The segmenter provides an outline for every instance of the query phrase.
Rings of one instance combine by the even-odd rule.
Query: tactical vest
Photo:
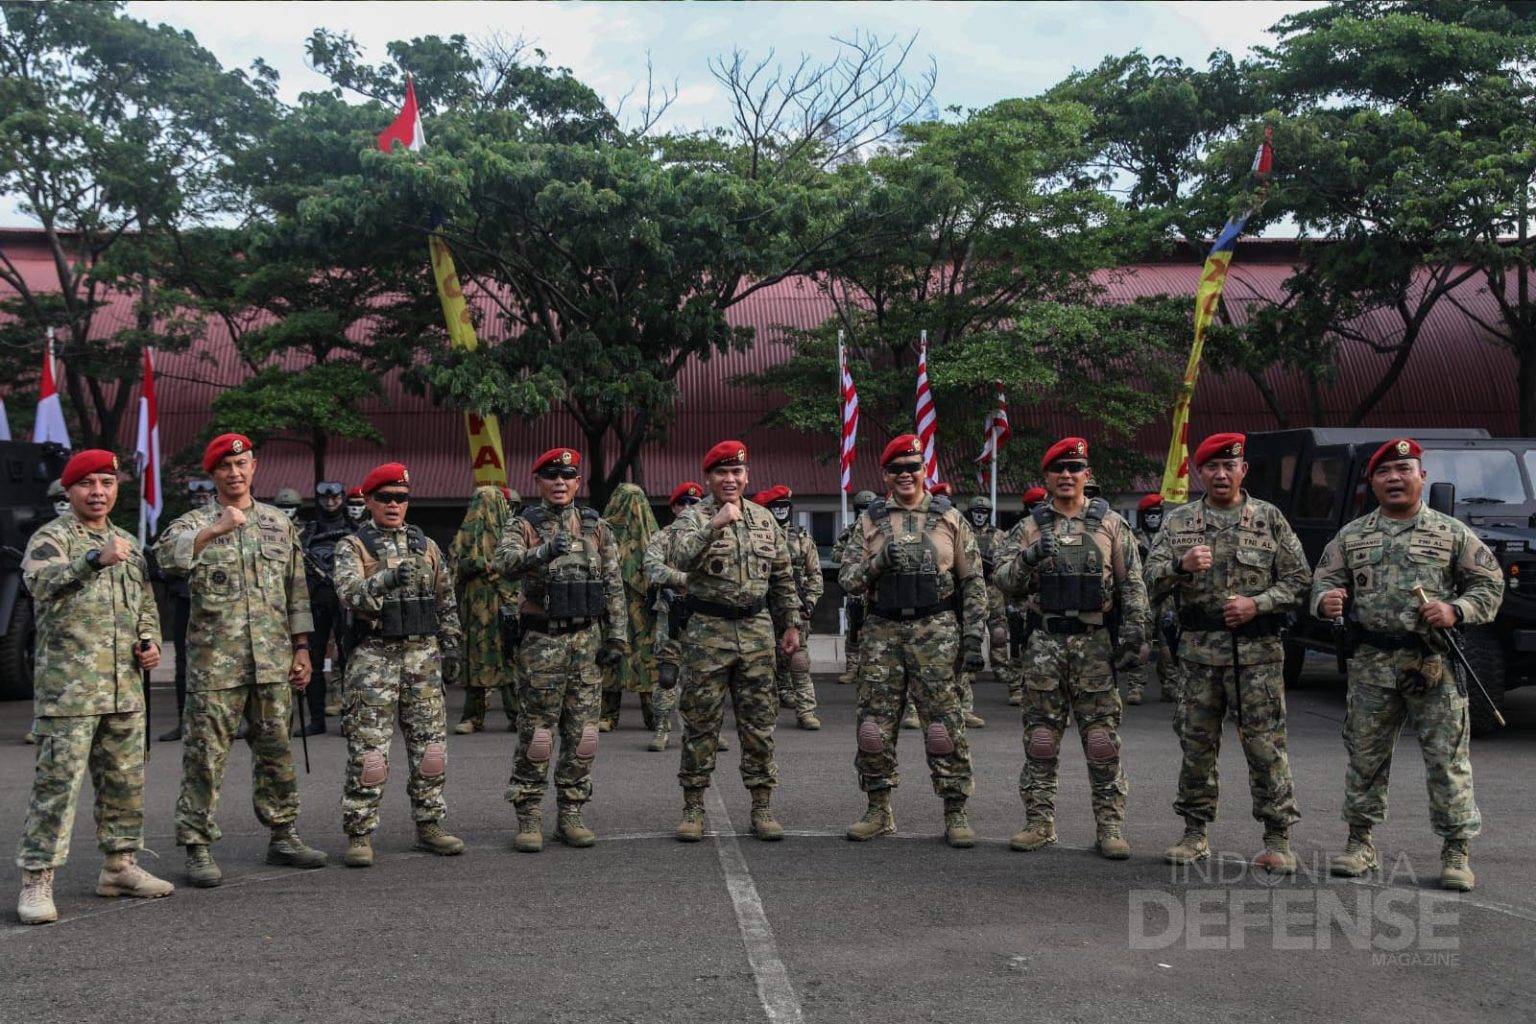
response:
[[[1084,513],[1084,530],[1081,543],[1063,544],[1060,536],[1056,534],[1053,555],[1039,570],[1037,578],[1039,608],[1043,613],[1057,615],[1105,610],[1104,556],[1095,536],[1103,532],[1103,521],[1110,508],[1104,498],[1093,498]],[[1042,502],[1031,514],[1039,533],[1054,529],[1054,515],[1049,506]]]
[[[397,588],[385,595],[375,628],[370,635],[382,639],[403,639],[435,636],[439,628],[435,568],[427,557],[428,540],[418,526],[406,526],[407,549],[418,561],[412,589]],[[380,563],[384,534],[371,520],[355,534],[375,563]]]
[[[584,507],[579,509],[582,543],[574,543],[566,553],[550,561],[537,576],[530,577],[527,595],[529,601],[543,606],[545,615],[550,619],[596,619],[606,614],[606,587],[601,574],[598,538],[599,513],[595,509]],[[542,504],[524,508],[520,514],[541,540],[546,540],[543,528],[552,523],[559,529],[558,520]]]
[[[941,603],[939,555],[930,538],[943,516],[952,506],[946,498],[939,496],[930,499],[921,531],[915,535],[896,536],[892,518],[892,509],[884,499],[877,499],[866,513],[884,536],[891,555],[890,567],[878,580],[874,597],[876,613],[884,617],[908,618],[937,608]]]
[[[305,553],[309,556],[309,562],[306,566],[310,571],[311,578],[330,585],[333,571],[336,543],[353,532],[344,521],[323,522],[318,519],[307,524],[305,535],[301,539]]]

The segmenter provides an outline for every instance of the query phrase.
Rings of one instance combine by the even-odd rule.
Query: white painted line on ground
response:
[[[800,1024],[804,1018],[800,1002],[778,950],[758,892],[746,863],[724,802],[716,786],[706,789],[706,815],[715,834],[716,847],[748,958],[756,982],[759,998],[770,1024]]]

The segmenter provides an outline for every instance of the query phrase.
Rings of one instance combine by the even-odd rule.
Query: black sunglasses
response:
[[[685,507],[690,507],[699,503],[701,499],[693,496],[686,496],[678,499],[676,503]]]
[[[536,475],[542,479],[550,481],[560,479],[572,480],[580,477],[580,470],[574,467],[547,467],[539,470]]]
[[[1079,460],[1060,460],[1051,463],[1045,471],[1052,473],[1068,473],[1075,474],[1083,472],[1088,468],[1088,462]]]
[[[341,496],[344,492],[344,487],[340,482],[332,481],[322,481],[316,485],[315,492],[317,496],[324,497]]]
[[[894,462],[884,466],[884,471],[888,474],[895,476],[906,474],[919,474],[923,468],[922,462]]]
[[[408,503],[410,499],[409,492],[389,491],[377,491],[372,494],[373,499],[381,504],[389,505],[404,504]]]

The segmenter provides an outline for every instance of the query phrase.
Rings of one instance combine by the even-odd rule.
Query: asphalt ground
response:
[[[181,886],[181,854],[170,838],[181,745],[156,743],[149,775],[146,865],[180,884],[172,898],[141,902],[95,897],[96,853],[87,781],[68,864],[55,885],[61,922],[31,929],[17,925],[8,901],[0,916],[0,1021],[466,1021],[1176,1021],[1530,1021],[1536,1011],[1536,901],[1528,876],[1536,864],[1530,779],[1536,745],[1536,689],[1513,693],[1510,729],[1473,745],[1484,834],[1472,847],[1479,888],[1464,897],[1437,891],[1439,841],[1428,829],[1423,767],[1410,734],[1398,742],[1391,821],[1377,832],[1387,872],[1363,883],[1327,879],[1325,858],[1342,846],[1342,687],[1320,668],[1290,693],[1290,747],[1303,819],[1294,836],[1303,871],[1279,883],[1244,867],[1259,847],[1241,752],[1229,727],[1220,765],[1225,786],[1211,864],[1193,871],[1165,866],[1160,852],[1180,835],[1171,808],[1180,756],[1164,702],[1127,708],[1123,750],[1131,784],[1127,831],[1134,857],[1118,864],[1096,857],[1083,758],[1074,737],[1065,747],[1058,810],[1059,844],[1033,855],[1009,851],[1005,841],[1023,822],[1016,781],[1023,754],[1018,714],[995,683],[978,685],[978,708],[990,724],[970,735],[978,782],[971,815],[982,841],[972,850],[948,850],[915,732],[902,734],[905,779],[894,800],[900,833],[861,845],[841,835],[864,807],[853,776],[853,690],[819,677],[824,731],[800,732],[787,712],[779,722],[777,811],[790,836],[776,845],[750,839],[736,751],[721,755],[704,843],[683,846],[670,837],[680,809],[677,748],[651,754],[632,703],[618,732],[602,737],[588,821],[600,835],[595,848],[574,851],[551,841],[539,856],[511,852],[514,817],[502,795],[514,743],[493,709],[490,732],[450,739],[449,826],[470,845],[464,857],[441,859],[415,850],[400,767],[389,782],[374,869],[295,871],[262,864],[266,836],[249,809],[249,755],[242,744],[233,752],[219,818],[227,834],[215,850],[227,882],[213,891]],[[302,777],[301,834],[339,860],[343,741],[336,734],[310,739],[313,773]],[[30,708],[0,704],[0,835],[19,835],[31,776],[32,748],[19,744]],[[172,699],[158,691],[155,733],[170,726]]]

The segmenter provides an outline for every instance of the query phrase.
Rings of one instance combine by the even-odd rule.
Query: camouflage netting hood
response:
[[[623,483],[616,488],[604,511],[604,517],[613,531],[617,547],[620,575],[629,589],[643,594],[648,586],[643,569],[643,556],[650,539],[657,531],[658,527],[645,492],[635,484]]]
[[[450,557],[456,565],[468,554],[474,553],[482,564],[489,564],[494,556],[496,546],[508,516],[508,503],[498,486],[483,486],[475,488],[465,518],[453,541]]]

